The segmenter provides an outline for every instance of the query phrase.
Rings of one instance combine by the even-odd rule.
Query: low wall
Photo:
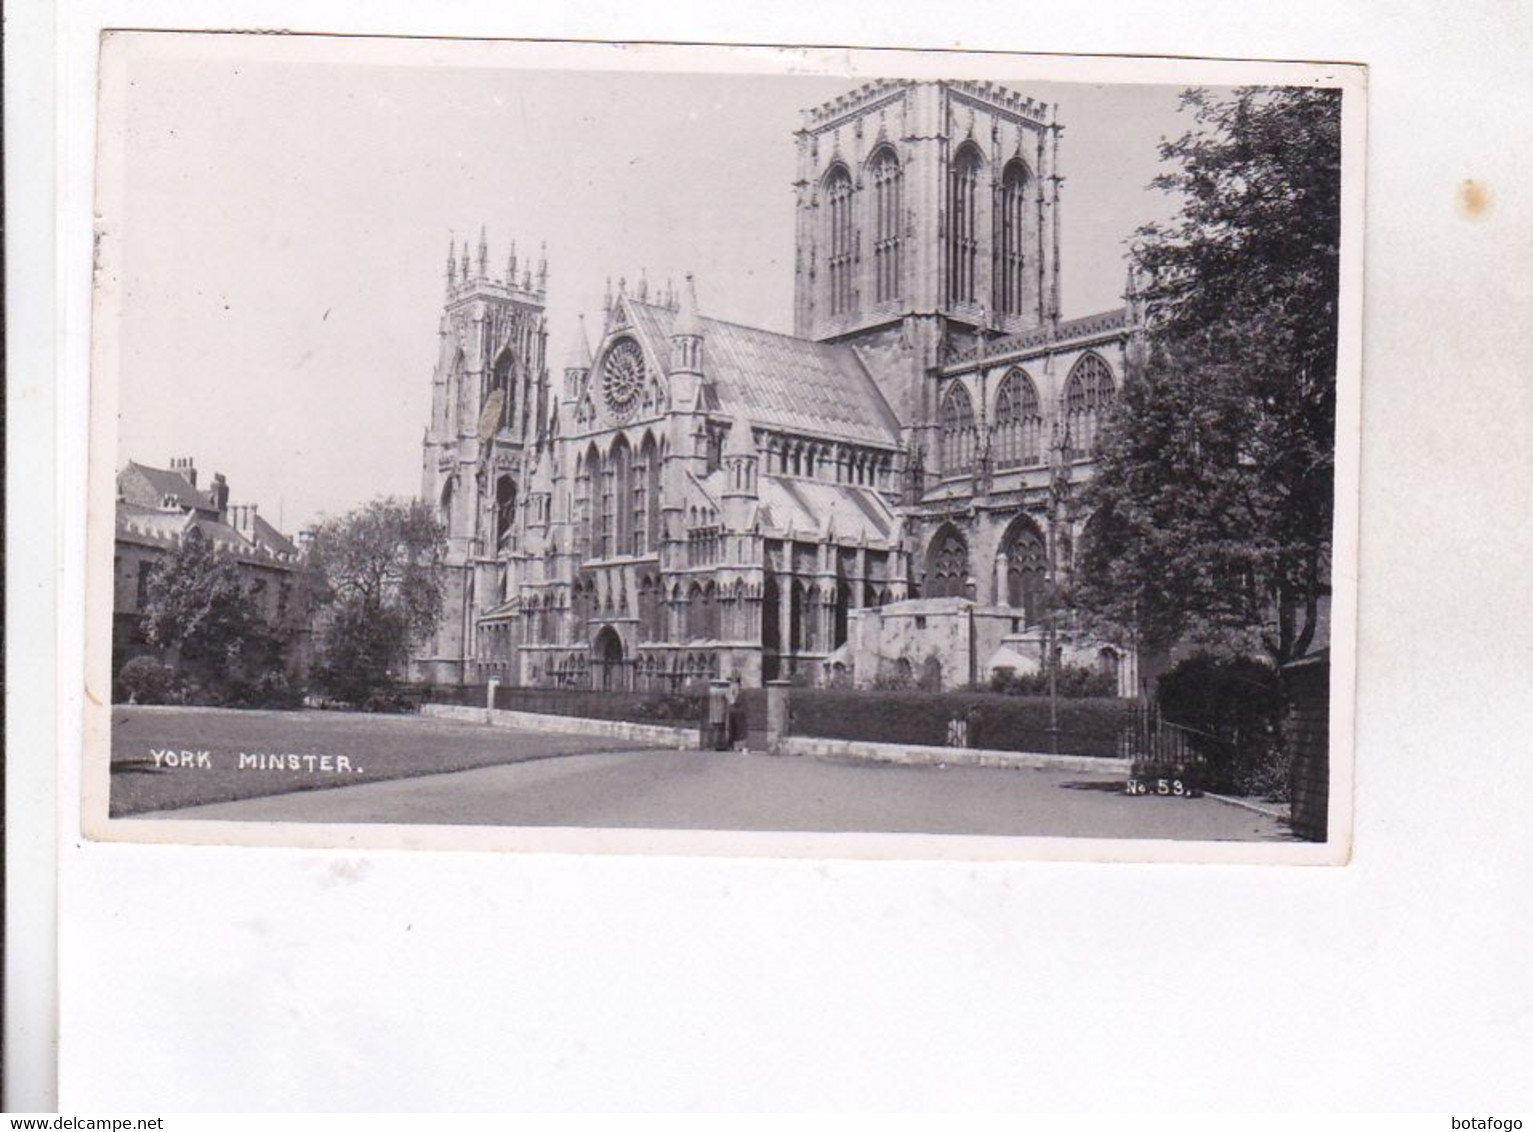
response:
[[[423,716],[540,732],[593,735],[682,749],[697,749],[701,746],[698,727],[677,727],[585,718],[439,704],[424,704],[420,710]]]
[[[1068,755],[952,747],[926,746],[789,736],[781,741],[776,753],[820,758],[840,758],[905,765],[931,765],[968,766],[1007,769],[1048,769],[1128,775],[1132,760],[1110,757]]]

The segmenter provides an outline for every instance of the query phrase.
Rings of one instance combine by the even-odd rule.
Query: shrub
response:
[[[939,693],[908,691],[823,689],[793,693],[790,702],[792,734],[808,736],[934,746],[948,745],[948,723],[954,719],[967,719],[972,746],[1004,750],[1118,756],[1121,735],[1131,719],[1132,701],[1117,699],[1062,699],[1057,706],[1059,731],[1050,735],[1050,706],[1047,699],[970,691]]]
[[[1282,698],[1278,673],[1268,665],[1247,657],[1220,658],[1200,653],[1176,665],[1157,680],[1157,701],[1164,719],[1202,733],[1194,739],[1208,759],[1211,789],[1287,800],[1287,763],[1281,736]]]
[[[1062,697],[1073,698],[1113,697],[1117,690],[1117,679],[1090,666],[1074,664],[1061,664],[1056,674],[1056,694]],[[1047,671],[1043,671],[1018,674],[1013,668],[999,668],[991,675],[990,690],[1010,695],[1029,696],[1047,696],[1049,692],[1049,679]]]
[[[174,701],[175,677],[173,669],[149,656],[138,656],[127,661],[119,672],[118,683],[122,697],[131,704],[162,704]]]
[[[631,713],[639,722],[658,721],[695,721],[701,713],[702,708],[698,698],[675,694],[660,694],[657,698],[642,700],[635,704]]]

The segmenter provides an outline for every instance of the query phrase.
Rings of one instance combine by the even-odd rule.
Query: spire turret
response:
[[[482,225],[478,245],[478,256],[477,260],[478,278],[482,280],[488,278],[488,252],[486,226]]]
[[[700,342],[703,332],[699,315],[693,275],[689,272],[685,277],[683,292],[672,334],[673,338],[696,338]],[[696,360],[696,368],[700,368],[700,354]]]
[[[508,286],[514,286],[517,273],[517,254],[516,241],[513,239],[510,244],[507,265],[507,269],[505,278]]]
[[[563,400],[574,401],[578,399],[592,364],[592,357],[588,338],[586,332],[583,314],[578,319],[577,329],[564,365],[564,379]]]
[[[449,252],[446,267],[446,277],[448,286],[451,287],[455,280],[457,273],[457,268],[455,242],[450,234],[449,245]]]
[[[565,370],[577,370],[584,371],[589,370],[592,364],[592,355],[585,327],[584,315],[578,316],[577,329],[572,341],[565,365]]]
[[[732,529],[742,531],[749,529],[754,512],[753,504],[758,496],[758,475],[759,459],[751,420],[743,413],[737,413],[725,440],[721,458],[726,484],[722,498],[727,523]]]

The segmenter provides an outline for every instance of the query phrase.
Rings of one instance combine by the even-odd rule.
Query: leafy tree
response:
[[[195,528],[188,531],[174,554],[163,559],[150,570],[140,622],[148,642],[176,653],[182,663],[218,693],[239,682],[249,673],[276,663],[279,657],[278,637],[267,623],[238,563]]]
[[[315,675],[331,694],[358,703],[392,684],[394,672],[407,661],[413,644],[433,633],[440,618],[444,592],[441,568],[445,547],[444,532],[429,508],[419,501],[381,499],[321,525],[310,542],[307,559],[316,606],[320,609],[317,630],[320,664]]]
[[[1159,148],[1170,168],[1154,184],[1182,200],[1177,219],[1141,229],[1135,259],[1143,276],[1149,335],[1102,436],[1096,476],[1083,492],[1083,504],[1097,512],[1082,548],[1074,601],[1102,622],[1123,628],[1154,648],[1185,638],[1243,649],[1260,648],[1279,664],[1305,654],[1314,639],[1321,598],[1328,593],[1333,495],[1340,221],[1340,91],[1302,88],[1245,88],[1222,100],[1195,89],[1182,95],[1197,127]]]

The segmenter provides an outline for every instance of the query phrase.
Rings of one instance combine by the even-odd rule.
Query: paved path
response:
[[[160,816],[234,820],[814,831],[915,832],[990,835],[1078,836],[1263,841],[1291,839],[1279,821],[1213,800],[1124,796],[1120,776],[1055,771],[875,765],[757,754],[652,750],[568,755],[527,762],[180,809]]]

